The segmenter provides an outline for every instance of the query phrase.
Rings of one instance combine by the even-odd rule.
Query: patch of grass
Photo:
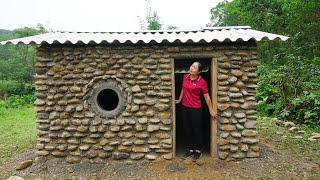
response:
[[[34,106],[30,105],[26,105],[19,108],[8,108],[0,107],[0,165],[11,157],[22,152],[27,149],[35,146],[36,138],[35,112]]]
[[[303,135],[300,135],[304,138],[298,139],[294,138],[295,134],[289,131],[287,128],[278,126],[275,123],[275,119],[268,117],[259,117],[258,120],[258,126],[257,126],[260,136],[264,137],[268,142],[272,142],[277,148],[288,150],[289,152],[299,156],[310,157],[314,159],[320,160],[320,141],[312,141],[307,140],[311,135],[311,133],[316,132],[317,132],[317,129],[314,129],[307,126],[296,125],[296,126],[299,130],[303,130],[307,132]]]

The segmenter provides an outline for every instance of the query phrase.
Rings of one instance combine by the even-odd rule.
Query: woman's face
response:
[[[199,73],[199,64],[196,62],[195,62],[190,66],[189,73],[193,75],[198,75]]]

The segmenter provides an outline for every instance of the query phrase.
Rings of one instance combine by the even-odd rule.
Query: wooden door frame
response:
[[[175,95],[175,74],[174,63],[175,59],[173,58],[171,59],[171,63],[172,75],[171,73],[172,81],[172,129],[172,138],[173,148],[173,152],[172,156],[173,158],[176,157],[176,112]]]
[[[218,87],[217,78],[217,58],[212,58],[211,61],[211,99],[213,107],[213,111],[217,114],[217,85]],[[217,129],[218,119],[218,115],[215,119],[211,118],[210,123],[210,127],[211,131],[210,136],[210,154],[212,158],[217,158]]]
[[[174,65],[175,61],[180,59],[171,58],[172,79],[172,107],[173,133],[172,139],[173,145],[173,157],[176,157],[176,115],[175,94],[175,72]],[[213,110],[216,114],[217,112],[217,62],[217,58],[211,58],[211,87],[211,99],[213,106]],[[214,119],[211,118],[210,123],[210,156],[213,158],[217,158],[217,119],[218,118]]]

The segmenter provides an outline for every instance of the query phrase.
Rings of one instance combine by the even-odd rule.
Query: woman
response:
[[[202,65],[198,62],[194,62],[189,69],[189,74],[185,74],[183,77],[183,81],[180,96],[178,100],[176,100],[176,105],[182,101],[182,109],[183,127],[184,131],[187,141],[187,151],[183,157],[184,159],[192,157],[193,162],[200,158],[202,152],[200,151],[202,143],[201,130],[202,111],[201,96],[202,94],[204,96],[206,103],[209,109],[210,115],[215,120],[216,115],[212,107],[212,103],[210,97],[208,93],[208,89],[206,81],[200,76],[201,69]]]

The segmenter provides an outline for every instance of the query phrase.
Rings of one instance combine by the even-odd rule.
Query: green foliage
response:
[[[146,17],[147,23],[147,29],[150,30],[160,30],[162,26],[162,24],[160,24],[160,21],[158,16],[156,12],[155,11],[151,14],[153,15],[149,15]]]
[[[14,81],[0,81],[0,93],[7,94],[9,97],[5,100],[1,100],[0,98],[0,108],[18,108],[27,105],[32,105],[36,99],[34,94],[35,92],[35,88],[34,84],[16,82]]]
[[[320,73],[319,58],[309,59],[301,59],[304,57],[289,55],[282,58],[288,58],[287,64],[282,65],[276,62],[272,63],[265,62],[260,65],[258,71],[259,77],[257,95],[259,107],[258,109],[261,114],[272,116],[273,115],[302,124],[306,124],[312,126],[320,126],[320,95]]]
[[[159,17],[156,11],[152,11],[151,7],[151,3],[150,0],[146,0],[147,6],[147,14],[145,18],[146,24],[141,22],[140,21],[141,25],[140,25],[142,29],[153,30],[158,30],[162,29],[162,24],[160,22]]]
[[[13,38],[14,37],[15,37],[14,33],[12,31],[3,29],[0,29],[0,41],[1,41]]]
[[[0,46],[0,95],[5,94],[11,95],[5,100],[0,100],[0,164],[16,154],[20,153],[26,149],[33,147],[36,141],[35,112],[33,105],[35,98],[34,94],[35,88],[33,81],[33,70],[35,59],[35,51],[34,47],[23,45],[16,46],[10,45]],[[0,41],[34,35],[47,31],[40,24],[37,28],[22,28],[11,31],[7,30],[0,30]]]
[[[320,70],[320,35],[318,37],[320,24],[320,12],[319,14],[320,1],[316,0],[305,1],[303,0],[294,0],[290,1],[284,0],[270,0],[266,1],[262,0],[236,0],[232,1],[224,1],[220,3],[215,7],[211,9],[211,25],[220,26],[249,25],[254,29],[291,36],[289,42],[280,42],[276,41],[259,43],[258,50],[261,63],[258,70],[259,77],[257,97],[259,105],[259,113],[271,116],[278,116],[285,119],[314,126],[318,126],[320,121],[319,118]]]
[[[32,83],[33,79],[34,66],[35,62],[35,48],[25,45],[20,45],[16,46],[12,45],[6,45],[4,46],[0,46],[0,80],[12,80],[22,82],[27,82]],[[11,39],[18,38],[35,35],[46,32],[46,30],[40,24],[37,28],[28,28],[28,27],[16,29],[12,31],[4,30],[0,30],[0,41]]]
[[[292,100],[288,106],[287,104],[285,111],[288,112],[287,117],[288,115],[288,119],[295,119],[297,123],[310,125],[316,127],[314,126],[319,126],[320,128],[320,92],[317,94],[313,93],[309,93],[306,95],[302,95]]]
[[[28,105],[33,105],[34,102],[36,98],[34,95],[26,95],[22,96],[14,95],[13,96],[9,96],[7,100],[3,101],[4,100],[0,100],[0,108],[17,108]]]
[[[7,93],[5,94],[12,95],[27,95],[34,94],[35,92],[35,86],[34,84],[24,83],[13,81],[0,81],[0,92]]]

